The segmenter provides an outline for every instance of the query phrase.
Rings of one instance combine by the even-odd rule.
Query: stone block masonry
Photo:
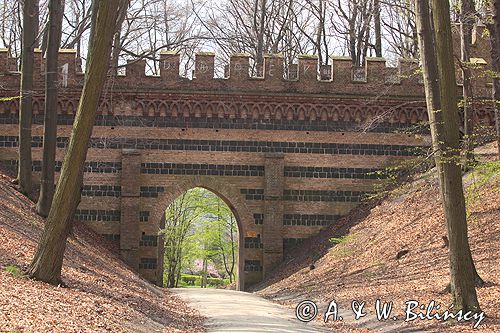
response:
[[[292,248],[307,238],[332,225],[373,192],[381,177],[379,170],[423,153],[430,145],[424,96],[414,62],[402,61],[398,68],[386,68],[381,59],[368,59],[363,69],[352,67],[349,59],[332,59],[331,66],[322,66],[320,79],[315,73],[316,59],[302,56],[290,70],[282,67],[280,57],[266,57],[262,78],[248,78],[248,57],[244,55],[232,56],[225,78],[213,78],[213,54],[197,56],[195,76],[191,81],[178,75],[179,55],[161,54],[161,75],[151,78],[144,74],[143,62],[128,63],[125,76],[111,77],[97,115],[87,157],[82,198],[75,217],[118,246],[123,260],[149,280],[161,286],[163,275],[163,241],[158,232],[164,225],[164,211],[175,198],[194,187],[201,186],[214,192],[227,202],[237,218],[239,233],[238,285],[241,289],[258,282],[275,267]],[[58,107],[57,174],[61,169],[83,82],[83,75],[78,69],[79,60],[70,52],[63,52],[59,61],[70,68],[61,91]],[[16,99],[0,100],[0,162],[17,165],[19,105]],[[33,175],[38,178],[41,170],[43,135],[43,76],[39,69],[44,61],[37,52],[33,106]],[[20,74],[12,71],[12,60],[0,49],[1,97],[18,96]],[[478,124],[493,125],[493,114],[490,106],[485,104],[476,109],[475,119]],[[476,96],[490,96],[487,82],[476,80]],[[474,57],[481,57],[481,47],[476,47]]]

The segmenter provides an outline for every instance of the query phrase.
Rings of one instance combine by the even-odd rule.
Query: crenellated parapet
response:
[[[215,77],[216,54],[202,51],[196,55],[192,78],[182,77],[179,73],[181,60],[178,52],[160,52],[159,73],[152,75],[146,75],[146,61],[142,59],[129,60],[125,66],[125,75],[109,76],[113,89],[120,92],[197,91],[210,91],[241,94],[308,94],[347,96],[363,98],[367,96],[414,97],[422,98],[424,94],[421,71],[417,60],[400,59],[397,67],[387,67],[385,58],[367,58],[363,66],[359,67],[354,66],[350,57],[331,57],[327,65],[319,65],[317,56],[305,55],[299,56],[295,63],[285,66],[282,55],[265,55],[261,77],[250,76],[250,54],[236,54],[231,56],[222,77]],[[82,72],[81,59],[77,58],[75,50],[61,50],[59,58],[60,84],[62,88],[75,89],[81,88],[84,76]],[[490,62],[484,38],[476,38],[471,53],[477,65],[473,72],[476,97],[489,97],[491,88],[487,77],[482,74],[488,67]],[[10,58],[8,50],[0,48],[0,75],[2,79],[1,90],[18,90],[20,75],[16,70],[15,59]],[[36,89],[42,91],[44,76],[45,61],[40,50],[36,50],[35,55],[34,77]],[[457,65],[458,81],[462,80]]]

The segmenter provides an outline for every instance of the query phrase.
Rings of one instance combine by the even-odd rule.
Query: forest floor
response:
[[[163,289],[159,288],[140,278],[119,259],[113,249],[107,247],[105,240],[79,223],[75,225],[73,235],[69,238],[64,260],[62,278],[67,287],[57,287],[28,279],[23,273],[32,258],[45,221],[35,213],[33,202],[15,190],[11,183],[12,179],[0,170],[0,332],[130,332],[136,333],[169,332],[204,332],[203,322],[204,318],[197,311],[190,308],[178,297]]]
[[[330,301],[335,300],[343,313],[351,313],[351,301],[357,300],[366,302],[365,309],[369,315],[361,320],[329,321],[329,325],[338,331],[429,332],[500,332],[500,162],[494,162],[495,146],[491,144],[477,150],[483,162],[475,171],[464,176],[469,218],[469,237],[473,256],[479,274],[486,282],[484,286],[477,289],[480,305],[487,317],[475,331],[472,327],[475,320],[468,322],[422,320],[405,322],[405,301],[416,300],[426,305],[433,299],[441,305],[440,314],[452,304],[450,294],[442,293],[449,281],[448,249],[442,237],[447,234],[435,170],[422,175],[415,181],[400,187],[390,193],[387,198],[367,202],[332,226],[298,246],[268,280],[256,287],[258,294],[274,301],[293,307],[305,299],[312,300],[318,304],[320,320]],[[373,312],[376,299],[394,303],[390,319],[385,322],[377,322]],[[397,259],[398,253],[404,255]]]

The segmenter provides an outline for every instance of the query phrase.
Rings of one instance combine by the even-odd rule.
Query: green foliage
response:
[[[357,235],[353,233],[354,234],[350,234],[336,238],[337,237],[330,238],[329,241],[336,245],[330,250],[330,255],[334,257],[339,258],[345,257],[350,255],[353,253],[353,249],[351,248],[352,242],[356,239]]]
[[[375,193],[367,198],[369,199],[383,197],[395,188],[405,183],[412,181],[415,175],[430,170],[435,164],[433,158],[429,158],[429,156],[422,155],[409,159],[402,160],[398,164],[386,167],[385,169],[370,173],[368,174],[375,174],[381,181],[374,186]]]
[[[0,97],[0,102],[4,102],[9,101],[16,100],[21,98],[21,96],[14,96],[10,97]]]
[[[6,265],[4,268],[5,271],[11,274],[16,278],[23,277],[24,275],[20,269],[15,265],[8,264],[10,265]]]
[[[213,264],[221,275],[230,275],[233,279],[236,265],[238,240],[236,220],[231,210],[222,199],[213,193],[203,188],[196,188],[187,192],[172,203],[166,211],[166,220],[165,227],[161,232],[165,237],[165,286],[174,287],[177,280],[179,285],[183,284],[188,286],[192,283],[191,279],[185,280],[179,279],[181,272],[190,271],[196,260],[208,261]]]
[[[348,234],[350,235],[345,235],[337,238],[335,237],[330,238],[329,241],[334,244],[345,244],[349,242],[351,242],[356,238],[355,234]]]
[[[490,162],[477,164],[467,177],[473,182],[468,186],[465,197],[467,210],[467,216],[468,220],[473,222],[473,218],[471,212],[472,206],[481,200],[481,190],[485,185],[494,181],[500,179],[500,161],[492,161]],[[499,186],[494,190],[500,191]]]
[[[179,287],[194,288],[198,287],[198,289],[201,285],[202,276],[199,275],[181,274],[181,278],[180,280]],[[208,277],[207,280],[208,287],[214,288],[226,286],[229,284],[229,279],[216,278]]]

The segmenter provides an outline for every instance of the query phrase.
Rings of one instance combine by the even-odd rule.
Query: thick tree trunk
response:
[[[443,125],[443,150],[441,154],[442,181],[440,185],[448,231],[450,258],[451,291],[455,307],[454,310],[475,311],[480,310],[474,283],[474,268],[468,240],[467,224],[460,163],[460,153],[459,120],[457,107],[456,84],[450,17],[449,1],[437,0],[432,0],[433,15],[437,60],[437,67],[440,85],[440,95]]]
[[[18,171],[17,180],[19,184],[20,190],[23,194],[30,195],[32,190],[32,166],[31,145],[32,137],[31,133],[32,121],[32,106],[33,84],[34,56],[34,49],[36,46],[36,39],[38,30],[39,14],[37,0],[25,0],[23,8],[22,56],[21,63],[21,74],[19,122],[19,140]]]
[[[472,32],[474,16],[474,4],[472,0],[462,0],[460,17],[461,23],[460,29],[461,45],[461,61],[463,80],[463,110],[464,132],[464,138],[463,143],[464,147],[464,170],[467,170],[474,161],[474,157],[473,152],[474,148],[473,135],[474,128],[473,119],[474,108],[473,97],[473,91],[471,79],[470,60],[470,48],[472,40]]]
[[[49,5],[49,16],[46,61],[45,96],[44,130],[43,145],[43,155],[40,193],[37,205],[37,211],[40,216],[47,217],[51,207],[54,191],[55,167],[56,144],[57,134],[58,76],[58,59],[61,36],[62,19],[64,8],[64,0],[50,0]]]
[[[80,197],[80,187],[83,167],[86,157],[89,142],[100,98],[107,75],[113,34],[115,30],[119,0],[100,1],[97,14],[94,33],[91,37],[91,47],[89,54],[86,77],[71,137],[54,197],[53,203],[40,241],[37,250],[28,270],[29,277],[54,284],[61,284],[61,271],[67,236],[70,229],[74,213]]]

